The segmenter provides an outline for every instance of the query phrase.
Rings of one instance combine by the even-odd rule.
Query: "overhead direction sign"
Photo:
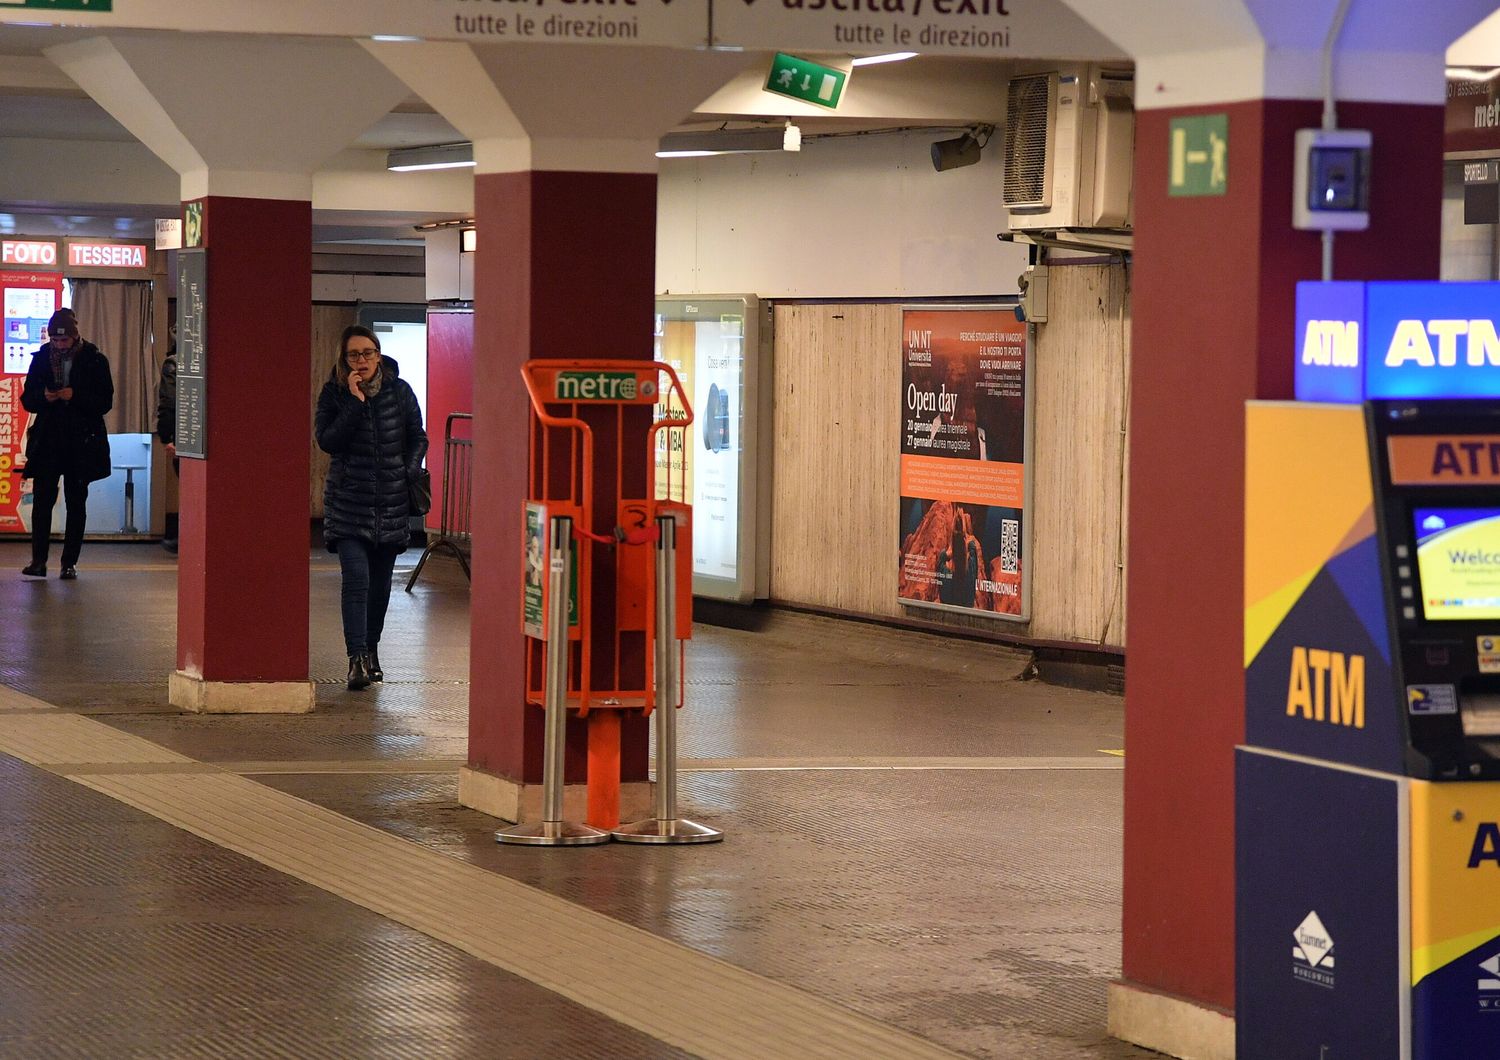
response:
[[[714,6],[713,45],[751,49],[874,54],[901,51],[974,57],[1080,59],[1100,60],[1129,58],[1123,51],[1060,0],[717,0]]]
[[[191,0],[133,0],[114,11],[110,0],[0,0],[0,23],[36,21],[38,7],[68,12],[58,20],[68,25],[195,32],[233,32],[293,36],[378,37],[440,41],[611,44],[700,47],[708,43],[709,0],[605,0],[601,2],[561,4],[553,0],[519,0],[480,4],[467,0],[299,0]]]
[[[35,9],[110,11],[112,6],[112,0],[0,0],[0,9],[8,7],[17,7]]]

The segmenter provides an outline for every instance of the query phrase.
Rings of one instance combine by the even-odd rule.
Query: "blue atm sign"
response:
[[[1355,403],[1368,399],[1500,397],[1500,283],[1380,282],[1299,283],[1298,287],[1296,393],[1298,400]]]
[[[1342,403],[1357,403],[1363,400],[1362,345],[1365,309],[1365,284],[1356,282],[1330,282],[1326,283],[1299,283],[1297,290],[1297,320],[1298,354],[1295,375],[1295,394],[1298,399]]]

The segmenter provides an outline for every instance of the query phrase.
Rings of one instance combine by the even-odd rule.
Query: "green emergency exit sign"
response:
[[[1169,197],[1221,196],[1226,194],[1229,133],[1227,114],[1212,114],[1171,119],[1169,134]]]
[[[846,72],[782,53],[776,53],[765,87],[766,91],[831,109],[837,108],[848,76]]]
[[[112,0],[0,0],[0,9],[13,8],[94,11],[112,11]]]

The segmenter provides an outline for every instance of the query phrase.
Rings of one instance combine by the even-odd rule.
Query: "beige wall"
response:
[[[891,618],[907,617],[1051,640],[1123,647],[1123,480],[1128,369],[1129,301],[1127,270],[1122,266],[1080,265],[1052,268],[1048,324],[1038,325],[1035,358],[1030,624],[1022,624],[904,607],[897,602],[900,367],[901,306],[892,304],[780,305],[775,308],[773,529],[771,595],[776,601]]]
[[[946,297],[1017,293],[1016,278],[1028,262],[1026,246],[994,237],[1008,225],[999,194],[1003,183],[1002,152],[991,146],[977,164],[940,173],[931,166],[932,131],[901,134],[808,139],[802,150],[662,160],[658,180],[656,291],[663,295],[750,292],[765,298],[805,298]]]

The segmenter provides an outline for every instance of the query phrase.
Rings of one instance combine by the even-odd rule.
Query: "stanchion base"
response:
[[[544,821],[531,824],[518,825],[495,833],[497,843],[548,846],[568,846],[601,844],[609,841],[611,834],[581,823]]]
[[[650,819],[621,826],[610,833],[615,841],[627,843],[671,844],[704,843],[720,841],[724,838],[723,832],[689,820],[680,819],[670,820]]]

